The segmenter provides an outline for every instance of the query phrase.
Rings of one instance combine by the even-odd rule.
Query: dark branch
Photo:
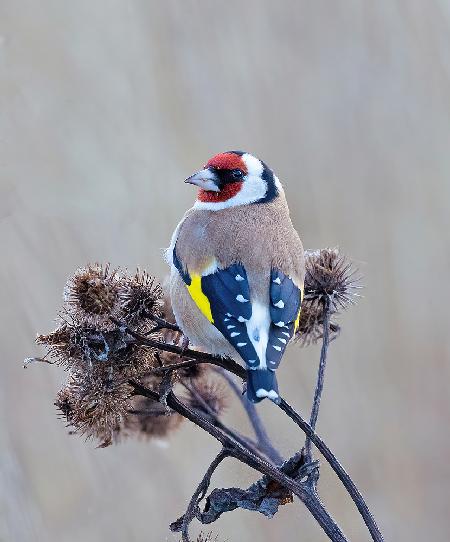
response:
[[[233,438],[245,446],[247,446],[257,455],[261,455],[257,445],[255,442],[234,430],[232,430],[228,427],[224,425],[213,410],[209,406],[198,392],[197,388],[196,388],[194,383],[188,384],[185,382],[180,382],[195,398],[197,402],[201,405],[203,409],[208,415],[211,419],[216,427],[218,427],[229,434],[229,436]]]
[[[317,436],[307,422],[282,398],[278,406],[300,427],[300,428],[317,448],[330,465],[341,481],[357,507],[364,521],[368,528],[374,542],[383,542],[383,537],[363,497],[351,478],[328,447],[318,435]]]
[[[189,526],[193,519],[200,515],[199,504],[204,497],[210,485],[212,475],[223,460],[230,455],[226,448],[222,448],[221,450],[211,463],[201,481],[195,491],[190,501],[187,509],[184,515],[179,519],[170,525],[171,530],[176,532],[181,530],[183,542],[190,542],[189,537]]]
[[[123,324],[123,322],[111,317],[111,321],[124,330],[137,341],[136,343],[154,348],[163,351],[177,354],[181,357],[188,358],[188,360],[179,364],[173,364],[154,369],[155,372],[160,372],[171,371],[175,369],[192,367],[199,363],[207,363],[221,367],[235,374],[241,378],[246,380],[246,372],[244,368],[236,362],[230,358],[225,358],[190,349],[185,349],[179,346],[166,343],[149,338],[135,331]]]
[[[329,295],[324,298],[324,308],[323,331],[322,345],[321,350],[317,381],[315,391],[309,425],[314,432],[318,417],[322,392],[323,391],[324,379],[329,343],[329,338],[331,310],[331,300]],[[307,458],[312,459],[311,446],[311,440],[307,435],[305,443],[305,451]]]
[[[383,538],[370,511],[361,494],[348,474],[325,443],[316,435],[308,423],[282,398],[277,406],[287,414],[300,428],[317,448],[329,464],[343,484],[357,507],[367,526],[374,542],[382,542]],[[247,375],[245,369],[233,360],[226,358],[222,358],[193,350],[185,350],[174,345],[154,341],[131,330],[126,331],[141,344],[178,354],[193,359],[190,361],[166,366],[168,371],[181,367],[188,367],[200,363],[209,363],[225,369],[245,380]],[[218,434],[209,433],[223,443],[220,437],[223,433]],[[155,395],[158,401],[158,395],[144,388],[143,389]],[[195,419],[185,417],[196,423]],[[168,397],[174,398],[173,392]]]
[[[240,401],[247,413],[248,417],[256,436],[257,441],[257,445],[261,452],[274,462],[275,464],[280,465],[284,462],[282,457],[272,444],[270,438],[258,413],[254,404],[249,401],[246,395],[242,393],[242,389],[238,386],[232,377],[222,368],[218,368],[217,371],[228,383],[231,388]]]
[[[168,406],[206,431],[220,442],[223,446],[229,450],[231,455],[291,491],[302,501],[330,539],[334,542],[347,542],[346,538],[339,527],[323,506],[316,493],[309,484],[300,482],[288,477],[278,468],[274,465],[257,456],[246,447],[232,438],[220,428],[214,426],[211,422],[183,403],[170,391],[166,399]],[[148,389],[135,382],[129,381],[137,393],[158,401],[159,397],[158,393]]]
[[[162,329],[168,329],[179,332],[181,331],[177,324],[172,323],[160,317],[153,313],[147,313],[146,312],[145,317],[155,322],[158,326],[151,330],[153,332]]]

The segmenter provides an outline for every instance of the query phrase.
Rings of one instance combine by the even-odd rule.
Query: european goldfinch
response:
[[[248,153],[237,151],[229,151],[212,157],[202,169],[184,181],[199,186],[196,203],[185,215],[173,234],[167,257],[171,267],[169,291],[175,317],[178,325],[192,345],[212,354],[230,357],[238,361],[243,360],[248,371],[246,395],[251,402],[258,402],[266,397],[277,403],[279,398],[275,371],[298,325],[302,298],[305,269],[303,246],[289,216],[289,210],[281,183],[265,163]]]

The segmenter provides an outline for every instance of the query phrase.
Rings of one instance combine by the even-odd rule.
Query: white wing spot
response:
[[[247,343],[245,342],[243,343],[237,343],[238,348],[239,347],[243,347],[247,345]]]
[[[229,317],[233,316],[229,313],[226,313],[227,318],[228,317]]]
[[[232,338],[240,335],[240,333],[238,332],[233,332],[230,334],[230,338],[231,336]]]
[[[281,281],[279,277],[277,277],[277,278],[273,280],[273,283],[277,284],[281,284]]]
[[[256,363],[257,360],[248,360],[249,365],[250,364],[252,364]]]
[[[240,281],[244,281],[245,279],[239,274],[235,276],[235,280],[239,282]]]
[[[249,301],[245,298],[244,298],[242,294],[238,294],[240,295],[236,296],[236,300],[239,302],[244,303]]]
[[[231,320],[229,318],[225,318],[224,321],[225,322],[227,322]]]
[[[282,309],[283,307],[284,309],[285,304],[283,300],[280,300],[276,303],[274,303],[274,306]]]
[[[237,326],[232,325],[228,325],[227,328],[228,329],[233,329]]]
[[[280,351],[283,349],[279,346],[273,345],[272,345],[275,350]]]
[[[245,322],[246,320],[244,317],[240,316],[238,318],[239,323],[240,322]]]
[[[278,340],[284,344],[288,344],[287,343],[286,339],[282,338],[278,338]]]
[[[290,333],[286,332],[282,332],[282,334],[290,338]]]
[[[285,326],[285,322],[284,321],[280,321],[274,324],[279,327],[283,327]]]

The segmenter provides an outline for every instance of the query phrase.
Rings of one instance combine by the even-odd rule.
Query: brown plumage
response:
[[[175,247],[176,255],[183,269],[191,275],[208,275],[216,269],[226,269],[237,263],[242,265],[246,273],[250,290],[250,301],[253,307],[258,304],[269,308],[270,302],[271,272],[275,269],[285,274],[301,290],[305,275],[305,265],[302,242],[292,224],[284,192],[275,176],[272,180],[277,191],[269,201],[262,196],[261,200],[246,202],[237,196],[236,203],[228,206],[219,205],[216,211],[212,203],[207,209],[198,204],[188,211],[175,231],[168,254],[170,262]],[[170,294],[177,323],[195,346],[214,354],[226,355],[241,361],[241,356],[219,330],[208,321],[189,292],[185,282],[176,267],[172,266],[170,285]],[[249,183],[258,182],[250,178]],[[261,184],[265,182],[260,175]],[[243,180],[244,189],[247,180]],[[211,181],[208,177],[209,187]]]

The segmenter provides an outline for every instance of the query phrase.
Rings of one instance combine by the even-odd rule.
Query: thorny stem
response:
[[[168,406],[206,431],[220,442],[229,450],[231,455],[252,468],[276,481],[294,493],[305,505],[330,539],[334,542],[347,542],[347,539],[337,524],[324,507],[315,491],[308,485],[297,481],[287,476],[274,465],[255,455],[246,447],[232,438],[222,430],[214,425],[208,420],[190,408],[179,400],[171,390],[166,399]],[[129,381],[137,393],[159,401],[159,394],[133,381]]]
[[[323,334],[322,343],[319,366],[317,380],[313,402],[309,424],[314,432],[318,417],[322,392],[324,384],[324,379],[329,343],[329,328],[331,312],[331,300],[329,296],[326,296],[324,302],[324,309]],[[311,446],[311,440],[307,435],[305,443],[305,453],[307,460],[311,461],[312,457]]]
[[[247,413],[250,422],[256,436],[258,448],[270,459],[277,465],[281,465],[283,462],[283,458],[272,444],[270,438],[260,417],[254,404],[249,401],[235,381],[224,369],[218,367],[217,371],[227,382],[235,394],[239,399]]]
[[[190,501],[186,511],[183,517],[182,527],[181,529],[183,542],[190,542],[189,537],[189,525],[197,514],[199,504],[204,497],[210,485],[212,475],[223,460],[231,454],[229,452],[224,446],[211,463],[194,493]]]

